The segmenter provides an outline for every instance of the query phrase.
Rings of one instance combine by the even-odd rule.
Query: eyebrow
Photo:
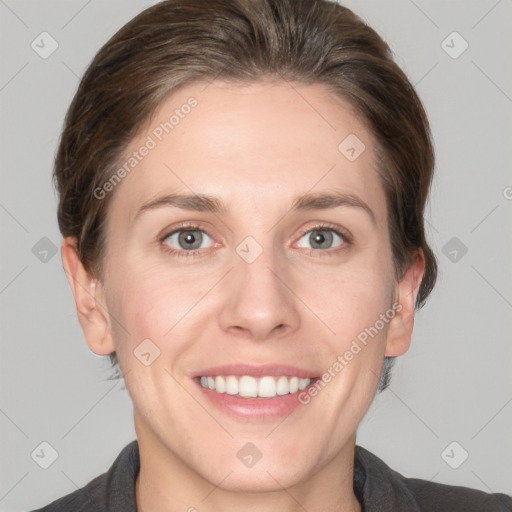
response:
[[[152,200],[142,205],[136,214],[135,219],[149,211],[165,207],[175,207],[191,211],[204,212],[209,212],[215,214],[227,214],[229,210],[226,204],[218,198],[214,196],[203,194],[179,194],[175,193],[165,195]],[[295,199],[290,210],[291,211],[302,211],[331,209],[344,206],[359,208],[366,212],[369,216],[373,224],[376,224],[376,218],[374,213],[365,201],[356,195],[347,193],[308,193]]]

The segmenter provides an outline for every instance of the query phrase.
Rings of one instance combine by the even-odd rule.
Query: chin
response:
[[[297,474],[297,470],[295,467],[293,473],[290,472],[290,463],[283,465],[282,461],[278,464],[271,464],[257,468],[238,468],[229,474],[229,470],[222,475],[218,474],[214,475],[214,480],[209,479],[213,484],[226,491],[232,492],[249,493],[257,493],[281,491],[285,488],[290,488],[304,480]],[[223,482],[218,486],[219,480]]]

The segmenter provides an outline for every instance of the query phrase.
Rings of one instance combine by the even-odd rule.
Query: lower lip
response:
[[[193,379],[200,389],[216,408],[229,415],[238,419],[242,419],[259,421],[284,417],[289,415],[299,406],[304,405],[299,401],[298,397],[300,393],[307,392],[308,388],[314,383],[316,379],[313,380],[308,387],[293,394],[278,395],[273,398],[245,398],[225,393],[218,393],[215,391],[201,386],[198,379]]]

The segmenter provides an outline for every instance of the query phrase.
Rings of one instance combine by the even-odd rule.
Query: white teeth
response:
[[[238,395],[242,397],[251,397],[272,398],[278,395],[282,396],[288,394],[295,393],[299,390],[305,389],[311,382],[310,378],[289,377],[283,376],[279,377],[265,376],[259,379],[249,376],[242,376],[238,377],[234,376],[223,376],[209,377],[202,376],[200,379],[201,386],[214,390],[218,393],[226,393],[230,395]]]
[[[217,392],[222,393],[226,392],[226,384],[225,379],[219,376],[218,375],[215,379],[215,388],[214,388]]]
[[[284,395],[289,393],[289,385],[288,378],[284,376],[280,377],[277,382],[276,391],[278,395]]]
[[[298,384],[298,388],[301,390],[305,389],[309,384],[310,384],[311,380],[307,378],[303,379],[300,379]]]
[[[293,377],[290,379],[289,386],[289,391],[290,393],[294,393],[298,391],[299,385],[299,378],[297,377]]]
[[[239,382],[239,395],[243,397],[258,397],[258,384],[255,378],[248,376],[241,376]]]
[[[274,378],[269,376],[261,378],[259,383],[258,390],[258,396],[262,397],[271,398],[276,395],[276,383]]]
[[[230,376],[226,378],[226,393],[232,395],[234,395],[238,394],[238,382],[237,378],[233,376]]]

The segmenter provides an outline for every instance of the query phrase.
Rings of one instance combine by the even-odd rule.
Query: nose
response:
[[[257,341],[262,341],[278,336],[284,336],[298,329],[301,321],[297,307],[298,298],[293,294],[293,281],[285,260],[278,261],[276,256],[269,250],[265,250],[256,260],[249,263],[245,261],[236,254],[234,256],[235,267],[226,278],[223,289],[226,295],[219,317],[220,326],[223,331]]]

